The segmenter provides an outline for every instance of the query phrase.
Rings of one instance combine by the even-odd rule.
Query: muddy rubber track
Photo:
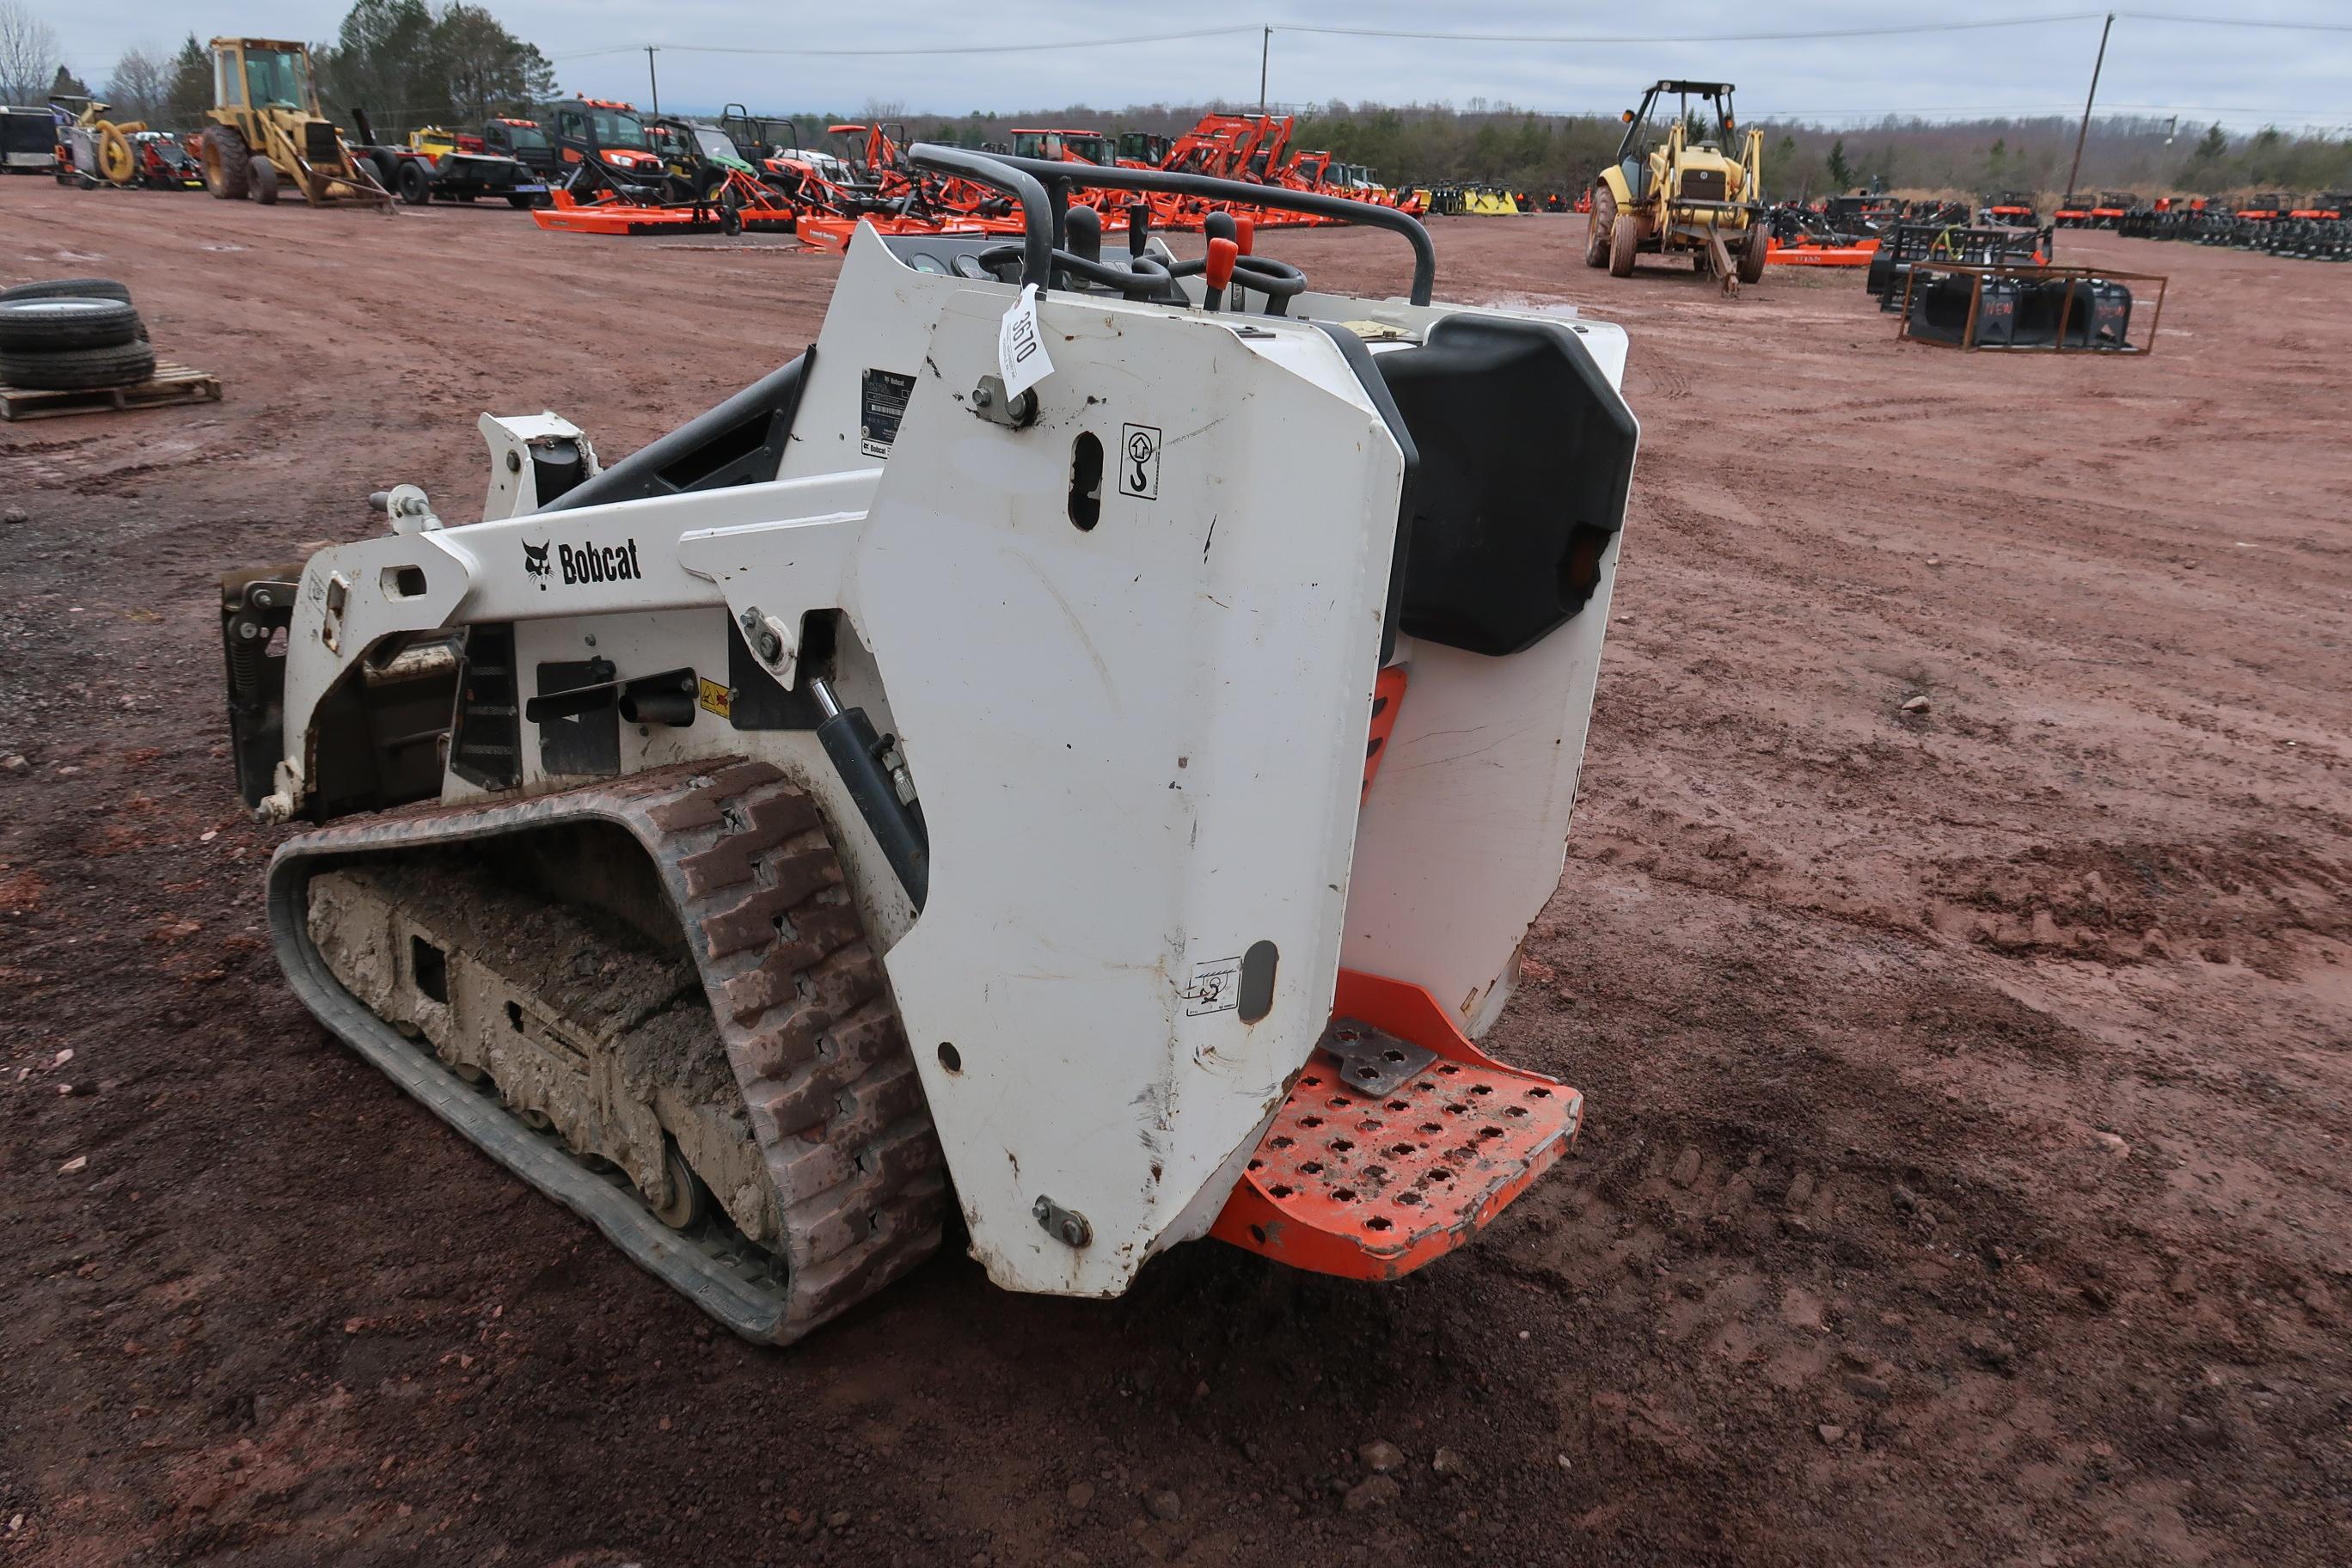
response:
[[[522,801],[408,809],[307,833],[280,846],[269,868],[272,938],[290,984],[325,1025],[499,1162],[588,1219],[634,1258],[743,1336],[785,1344],[887,1285],[938,1248],[949,1202],[943,1159],[879,959],[872,951],[814,805],[769,763],[739,760],[665,769]],[[360,1005],[329,972],[307,932],[307,888],[312,873],[348,858],[479,839],[588,820],[625,828],[646,851],[678,912],[778,1198],[780,1270],[758,1250],[667,1231],[621,1182],[590,1172],[551,1137],[532,1131]]]

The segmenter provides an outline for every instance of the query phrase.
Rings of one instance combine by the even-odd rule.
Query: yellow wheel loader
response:
[[[313,205],[348,197],[389,210],[393,197],[378,181],[373,164],[354,159],[336,126],[321,114],[306,46],[299,42],[247,38],[212,39],[215,101],[202,136],[202,163],[207,188],[215,198],[233,201],[249,196],[264,205],[274,205],[287,185]]]
[[[1728,290],[1761,279],[1769,238],[1762,198],[1760,131],[1738,131],[1732,106],[1733,84],[1662,79],[1648,89],[1638,110],[1624,112],[1626,132],[1614,163],[1601,172],[1594,182],[1586,252],[1586,263],[1620,278],[1631,276],[1639,255],[1689,255],[1698,274],[1717,274]]]

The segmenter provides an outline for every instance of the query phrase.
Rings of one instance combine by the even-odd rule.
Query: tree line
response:
[[[1616,153],[1625,128],[1616,115],[1547,116],[1508,107],[1332,103],[1297,110],[1292,146],[1370,165],[1386,183],[1422,184],[1475,183],[1534,191],[1580,191]],[[1770,199],[1794,199],[1868,188],[1968,197],[2004,187],[2063,194],[2078,126],[2062,117],[1931,122],[1891,117],[1865,127],[1841,129],[1764,121],[1766,189]],[[2218,125],[2185,125],[2158,117],[2094,119],[2083,155],[2081,187],[2203,194],[2264,188],[2303,191],[2352,188],[2352,137],[2269,129],[2234,137]],[[924,138],[970,146],[1005,142],[1014,125],[1181,133],[1207,110],[1252,113],[1253,105],[1151,105],[1114,111],[1083,105],[1020,113],[913,117],[909,130]],[[824,118],[802,116],[803,130]]]
[[[488,116],[545,101],[558,94],[555,68],[536,46],[515,37],[486,8],[459,1],[433,7],[422,0],[360,0],[345,15],[334,42],[314,47],[313,55],[323,104],[331,117],[347,122],[352,109],[364,109],[382,136],[429,124],[477,126]]]

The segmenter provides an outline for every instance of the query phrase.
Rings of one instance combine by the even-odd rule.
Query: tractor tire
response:
[[[0,301],[0,352],[35,355],[61,351],[115,347],[138,341],[142,322],[136,310],[124,300],[51,298]]]
[[[537,205],[540,199],[537,195],[527,194],[507,195],[506,199],[509,206],[517,210],[530,210]]]
[[[1759,219],[1750,224],[1745,244],[1735,259],[1737,279],[1743,285],[1754,285],[1759,282],[1765,273],[1769,247],[1769,226]]]
[[[1612,277],[1622,279],[1633,276],[1640,240],[1640,225],[1631,215],[1620,215],[1612,225],[1607,269]]]
[[[1613,226],[1617,216],[1617,207],[1613,194],[1605,184],[1599,184],[1594,187],[1591,200],[1584,259],[1588,267],[1600,269],[1609,264]]]
[[[227,126],[207,127],[201,138],[201,157],[206,188],[218,200],[242,200],[248,195],[251,153],[239,133]]]
[[[379,185],[388,194],[396,193],[401,162],[389,149],[374,148],[367,151],[364,157],[372,166]]]
[[[397,178],[397,195],[405,205],[426,205],[433,200],[429,176],[422,163],[414,160],[402,161]]]
[[[261,205],[278,205],[280,192],[280,181],[278,172],[273,162],[266,156],[256,155],[249,162],[249,178],[253,197]]]
[[[131,297],[126,286],[112,279],[86,278],[35,281],[0,289],[0,304],[11,300],[63,298],[91,300],[113,300],[129,302]]]
[[[157,360],[152,345],[142,341],[108,346],[65,350],[38,353],[0,353],[0,384],[33,390],[89,390],[134,385],[152,378]]]

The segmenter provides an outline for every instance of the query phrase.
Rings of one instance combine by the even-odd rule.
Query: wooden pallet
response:
[[[28,389],[0,384],[0,420],[13,422],[104,411],[116,411],[217,401],[223,397],[222,384],[216,376],[174,363],[160,363],[152,379],[137,384],[114,388],[78,390]]]

